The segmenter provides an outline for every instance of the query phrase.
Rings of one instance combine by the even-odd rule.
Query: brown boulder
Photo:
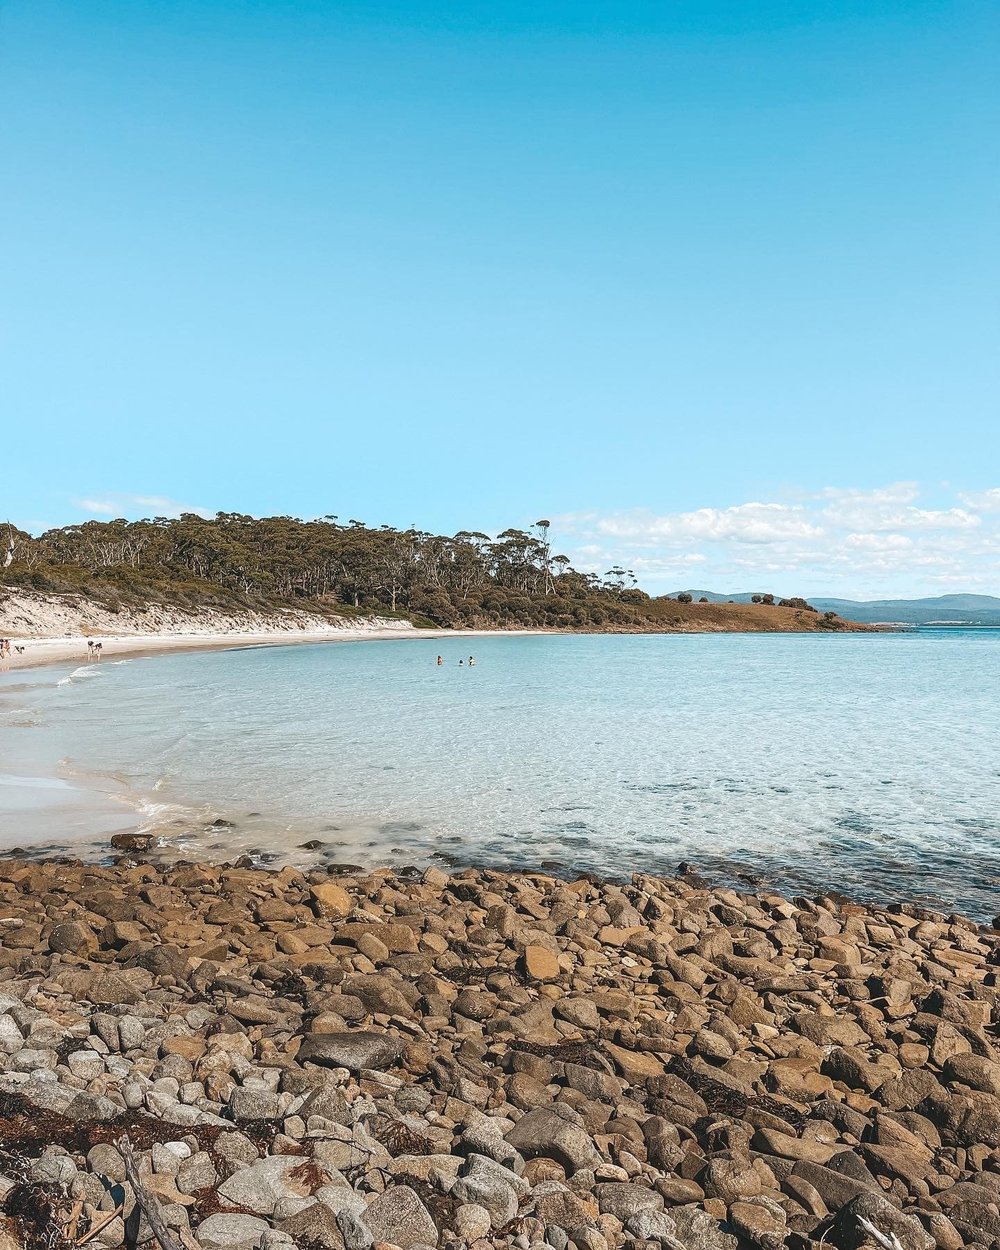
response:
[[[960,1083],[978,1091],[996,1096],[1000,1094],[1000,1064],[980,1056],[967,1053],[954,1055],[945,1062],[943,1071],[944,1079],[950,1083]]]
[[[664,1066],[661,1061],[649,1053],[631,1050],[606,1042],[605,1049],[615,1065],[630,1084],[640,1084],[652,1077],[654,1078],[664,1074]]]
[[[699,1177],[699,1182],[708,1196],[722,1199],[727,1204],[741,1199],[758,1195],[763,1192],[763,1183],[760,1175],[754,1168],[748,1155],[739,1154],[728,1157],[718,1156],[711,1158]]]
[[[306,1035],[297,1054],[299,1063],[312,1062],[326,1067],[343,1068],[356,1072],[364,1070],[379,1070],[391,1067],[398,1059],[402,1050],[402,1044],[398,1038],[390,1034],[364,1031],[318,1033]]]
[[[871,1191],[871,1187],[865,1184],[828,1167],[803,1160],[796,1163],[791,1174],[808,1182],[819,1195],[830,1210],[835,1212],[858,1196]]]
[[[560,970],[557,956],[551,951],[542,946],[530,945],[525,948],[522,957],[523,968],[527,976],[535,980],[552,980],[559,976]]]
[[[93,932],[85,925],[77,921],[65,921],[54,926],[48,937],[47,947],[51,953],[85,955],[97,948],[98,942]]]
[[[277,1226],[280,1231],[287,1233],[293,1238],[295,1245],[306,1245],[317,1250],[343,1250],[345,1244],[333,1214],[323,1203],[317,1202],[282,1221]]]
[[[791,1023],[802,1035],[820,1047],[832,1045],[854,1047],[868,1042],[868,1037],[853,1019],[840,1015],[822,1015],[812,1012],[801,1012],[792,1018]]]
[[[584,1167],[593,1167],[599,1157],[587,1132],[570,1118],[554,1109],[539,1108],[525,1114],[506,1136],[506,1142],[527,1159],[542,1156],[556,1160],[570,1173]]]
[[[744,1201],[734,1203],[729,1207],[728,1216],[729,1224],[737,1234],[759,1250],[780,1250],[785,1245],[788,1232],[786,1214],[776,1201]]]
[[[342,987],[345,993],[361,1000],[368,1012],[412,1017],[420,993],[409,983],[384,974],[372,973],[346,977]]]
[[[880,1233],[885,1245],[895,1245],[901,1250],[935,1250],[935,1240],[923,1227],[917,1218],[899,1211],[882,1195],[868,1191],[854,1198],[840,1210],[827,1239],[829,1243],[841,1250],[866,1250],[874,1243],[869,1231],[874,1228]]]
[[[390,953],[416,953],[418,948],[415,931],[406,924],[372,922],[368,923],[355,922],[339,926],[334,932],[334,942],[357,946],[359,939],[366,937],[376,938]]]
[[[383,1242],[398,1246],[404,1250],[416,1244],[435,1246],[438,1240],[438,1232],[429,1213],[415,1191],[410,1186],[392,1186],[375,1197],[361,1218],[374,1236],[376,1243]]]
[[[323,881],[318,885],[310,885],[309,896],[312,906],[317,916],[321,916],[325,919],[340,916],[349,916],[354,902],[344,888],[333,881]]]
[[[851,1088],[870,1094],[879,1089],[892,1074],[887,1068],[872,1063],[864,1052],[854,1047],[836,1047],[828,1053],[821,1066],[822,1074]]]
[[[993,1148],[1000,1147],[1000,1100],[989,1094],[973,1091],[964,1096],[955,1094],[934,1100],[928,1100],[921,1108],[942,1132],[945,1141],[951,1140],[958,1145],[969,1146],[983,1145]]]

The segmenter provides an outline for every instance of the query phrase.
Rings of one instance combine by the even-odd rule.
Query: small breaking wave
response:
[[[57,681],[56,685],[59,686],[70,684],[76,681],[83,680],[99,676],[100,671],[97,665],[80,666],[67,676],[62,678]]]

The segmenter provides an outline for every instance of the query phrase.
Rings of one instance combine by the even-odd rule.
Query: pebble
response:
[[[146,1188],[187,1250],[267,1250],[306,1245],[344,1250],[501,1250],[815,1250],[1000,1248],[1000,931],[915,907],[867,908],[833,898],[795,900],[637,874],[627,885],[486,870],[345,876],[138,860],[156,848],[136,846],[114,867],[7,860],[0,863],[0,912],[6,920],[0,954],[0,1210],[0,1248],[28,1250],[44,1235],[26,1214],[33,1202],[65,1224],[78,1196],[77,1237],[133,1197],[116,1140],[128,1132]],[[86,1243],[115,1250],[127,1236],[120,1217]],[[143,1220],[136,1246],[157,1250]]]

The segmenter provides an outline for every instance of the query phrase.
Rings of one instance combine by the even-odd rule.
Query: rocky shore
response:
[[[13,861],[0,862],[0,1193],[2,1250],[137,1246],[166,1250],[367,1250],[371,1247],[546,1250],[776,1250],[777,1246],[926,1250],[1000,1246],[1000,1043],[997,1038],[999,933],[962,919],[901,906],[884,912],[827,898],[808,900],[709,888],[692,875],[669,881],[637,875],[628,886],[482,871],[337,875],[236,866],[153,865],[125,856],[114,867]]]

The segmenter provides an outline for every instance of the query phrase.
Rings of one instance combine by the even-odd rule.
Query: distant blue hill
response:
[[[836,598],[806,596],[811,604],[821,611],[833,611],[846,618],[863,623],[890,622],[913,624],[932,624],[942,622],[959,624],[1000,626],[1000,598],[992,596],[960,593],[917,599],[891,599],[868,601],[858,601]],[[688,590],[696,601],[704,596],[709,602],[727,602],[746,603],[751,601],[753,592],[725,594],[702,590]]]

